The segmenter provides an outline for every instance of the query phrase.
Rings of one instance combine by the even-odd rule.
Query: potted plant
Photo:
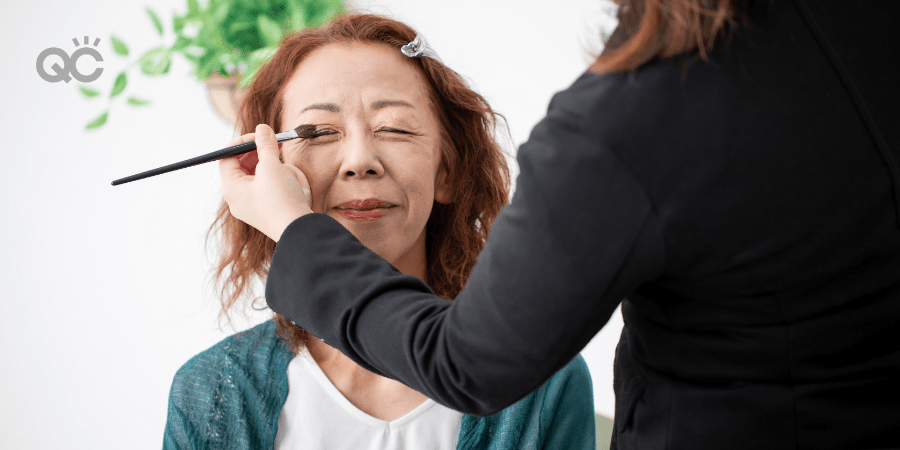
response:
[[[173,56],[180,55],[192,63],[194,77],[206,83],[212,103],[223,117],[234,123],[236,116],[235,108],[243,90],[252,80],[256,72],[272,55],[286,33],[320,25],[343,12],[342,0],[209,0],[202,6],[198,0],[187,0],[187,13],[181,15],[173,14],[172,23],[174,42],[157,46],[146,51],[117,74],[107,98],[108,102],[106,110],[86,125],[86,129],[96,129],[108,121],[110,105],[126,90],[130,70],[136,67],[145,75],[156,76],[168,74]],[[116,54],[127,58],[131,54],[128,47],[122,39],[112,36],[110,40]],[[160,37],[165,38],[163,23],[153,10],[147,6],[146,11]],[[80,92],[89,98],[100,98],[101,92],[85,85],[79,85]],[[147,100],[132,96],[127,98],[126,103],[133,106],[142,106],[148,104]]]

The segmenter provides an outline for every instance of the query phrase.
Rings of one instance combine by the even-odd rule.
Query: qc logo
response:
[[[41,78],[48,82],[55,83],[61,81],[70,82],[72,78],[84,83],[88,83],[94,81],[99,78],[103,71],[103,67],[98,67],[91,73],[86,75],[79,72],[77,66],[77,60],[84,55],[90,55],[98,62],[104,61],[101,55],[96,49],[89,47],[82,47],[77,49],[70,55],[60,48],[54,47],[50,47],[41,52],[38,56],[36,63],[36,68],[38,73]],[[55,72],[51,74],[44,69],[44,62],[50,55],[55,55],[60,57],[64,65],[62,67],[57,63],[53,63],[51,69]],[[101,40],[97,37],[92,44],[94,48]],[[89,41],[88,36],[84,36],[84,45],[88,45]],[[78,48],[79,43],[77,38],[71,39]]]

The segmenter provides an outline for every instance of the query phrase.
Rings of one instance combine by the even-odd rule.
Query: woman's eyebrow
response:
[[[340,108],[338,105],[331,103],[316,103],[318,104],[313,104],[306,107],[301,110],[301,114],[302,113],[308,110],[322,110],[326,111],[335,112],[335,113],[340,112]]]
[[[381,100],[373,103],[371,106],[372,109],[377,110],[387,107],[392,106],[396,106],[407,107],[415,109],[413,105],[407,102],[400,100]]]

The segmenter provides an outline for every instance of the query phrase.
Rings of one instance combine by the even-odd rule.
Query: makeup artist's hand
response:
[[[243,135],[228,145],[233,145],[256,140],[258,160],[254,171],[247,164],[248,158],[244,160],[243,168],[240,157],[225,158],[219,161],[223,195],[232,215],[260,231],[277,242],[288,225],[296,219],[312,212],[302,189],[310,187],[307,179],[300,169],[280,161],[280,150],[273,131],[268,125],[261,124],[256,127],[256,132]]]

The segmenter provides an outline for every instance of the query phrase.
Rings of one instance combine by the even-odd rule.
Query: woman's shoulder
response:
[[[595,424],[591,378],[586,363],[580,354],[571,361],[531,394],[494,415],[486,417],[463,416],[460,437],[461,442],[460,449],[487,449],[491,450],[514,449],[567,448],[577,449],[592,448],[595,444]]]
[[[293,355],[282,340],[277,337],[274,322],[270,320],[249,329],[230,336],[198,354],[185,363],[175,374],[172,387],[172,394],[186,394],[193,392],[217,389],[217,385],[226,382],[234,383],[238,380],[252,381],[256,379],[277,378],[277,371],[281,366],[285,369]]]
[[[557,414],[561,409],[576,410],[589,413],[591,419],[593,422],[593,392],[591,376],[587,364],[579,353],[566,365],[555,374],[531,395],[537,397],[533,400],[536,405],[540,405],[540,411],[533,411],[532,414]]]
[[[164,448],[271,448],[277,425],[277,416],[286,398],[288,389],[287,368],[293,354],[276,334],[274,322],[268,321],[248,330],[232,335],[192,358],[177,371],[170,390],[167,422],[164,439]]]
[[[558,390],[566,386],[575,386],[579,389],[588,389],[592,394],[592,385],[591,376],[586,362],[582,356],[578,354],[565,366],[556,373],[544,386],[550,389]]]

